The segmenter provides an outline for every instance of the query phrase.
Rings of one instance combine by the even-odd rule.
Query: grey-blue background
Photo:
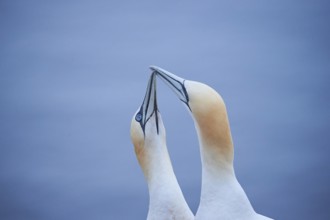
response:
[[[221,93],[227,104],[235,147],[235,167],[237,176],[257,211],[277,219],[330,219],[329,119],[330,25],[330,6],[327,0],[300,1],[296,0],[284,1],[150,1],[40,1],[6,0],[0,2],[0,215],[1,220],[106,219],[145,219],[148,206],[148,193],[145,181],[137,162],[129,136],[130,119],[142,101],[149,73],[148,65],[157,65],[185,78],[205,82]],[[191,118],[172,92],[159,82],[159,103],[167,131],[168,145],[176,173],[188,202],[195,213],[198,205],[200,192],[200,164],[197,140]]]

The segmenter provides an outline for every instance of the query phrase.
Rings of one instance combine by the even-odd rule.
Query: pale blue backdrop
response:
[[[252,1],[149,1],[117,1],[95,0],[85,1],[1,0],[0,6],[0,220],[73,220],[145,219],[148,207],[148,193],[145,181],[137,162],[129,136],[130,119],[142,101],[149,73],[148,65],[157,65],[185,78],[196,80],[209,84],[221,93],[227,104],[235,147],[235,167],[237,176],[256,210],[275,219],[330,219],[330,167],[329,163],[330,79],[330,4],[327,0]],[[190,206],[195,213],[199,202],[201,169],[197,139],[191,118],[177,98],[159,80],[159,104],[167,131],[169,149],[177,176]]]

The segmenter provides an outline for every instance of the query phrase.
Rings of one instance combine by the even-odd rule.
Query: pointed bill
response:
[[[155,72],[156,72],[159,77],[170,87],[181,101],[185,103],[190,110],[191,111],[189,104],[189,97],[184,84],[186,80],[169,72],[163,69],[156,66],[150,66],[150,69]]]
[[[150,77],[147,87],[145,96],[142,104],[139,111],[136,115],[135,119],[140,122],[140,124],[144,132],[145,132],[145,128],[146,124],[151,117],[155,114],[156,121],[157,133],[159,132],[158,121],[158,117],[157,113],[158,109],[157,103],[156,84],[156,74],[157,73],[153,72]]]

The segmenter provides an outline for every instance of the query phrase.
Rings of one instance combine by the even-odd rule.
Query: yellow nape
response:
[[[228,162],[232,162],[233,158],[233,145],[229,123],[225,104],[221,96],[212,88],[205,84],[198,82],[185,80],[185,84],[186,88],[189,98],[189,103],[198,133],[200,140],[205,148],[209,148],[205,151],[210,153],[214,156],[211,158],[224,159],[228,160]]]

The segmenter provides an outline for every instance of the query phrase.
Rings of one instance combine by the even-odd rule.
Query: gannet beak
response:
[[[156,66],[150,66],[150,69],[154,72],[173,90],[177,96],[182,102],[186,104],[190,111],[191,111],[189,104],[189,97],[185,87],[185,79],[184,79],[173,74],[167,71]]]
[[[139,122],[143,130],[144,133],[145,131],[145,127],[149,119],[155,114],[156,126],[157,130],[157,134],[159,133],[158,118],[158,113],[157,115],[158,109],[157,103],[156,88],[156,74],[157,73],[153,72],[150,77],[143,102],[138,113],[136,115],[135,120]]]

